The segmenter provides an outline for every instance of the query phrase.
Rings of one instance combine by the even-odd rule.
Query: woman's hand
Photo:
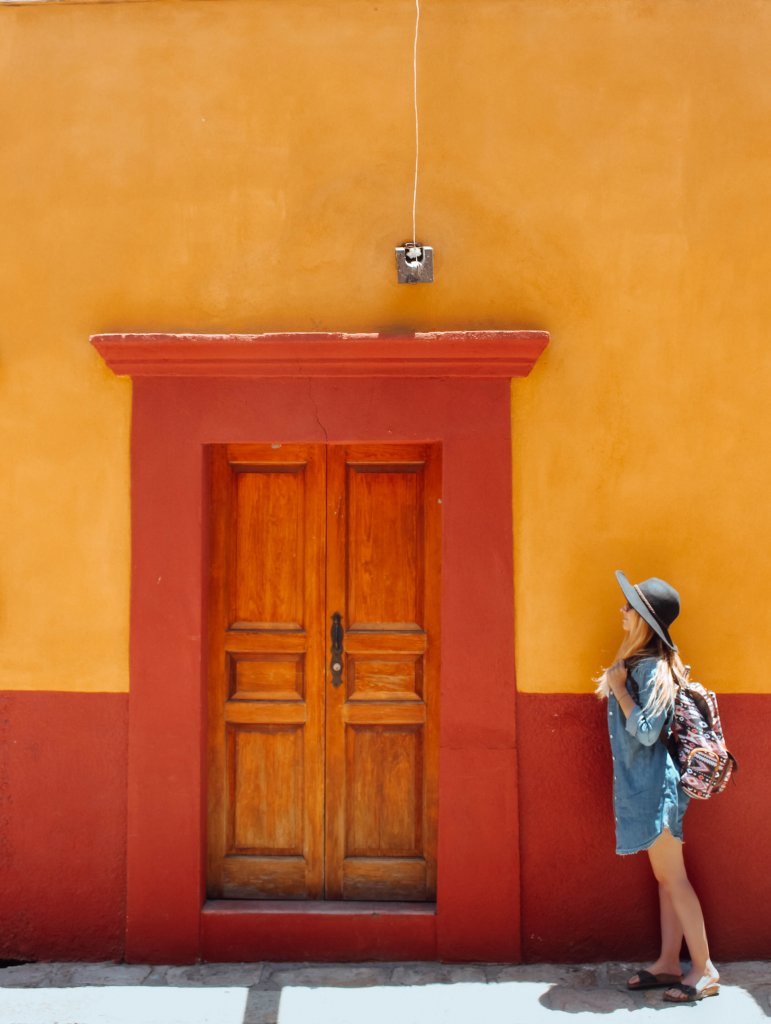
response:
[[[623,661],[619,660],[609,667],[606,671],[606,678],[611,691],[619,702],[620,702],[624,695],[629,695],[626,687],[627,669]]]

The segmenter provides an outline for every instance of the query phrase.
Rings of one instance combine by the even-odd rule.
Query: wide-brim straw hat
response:
[[[632,584],[621,570],[617,570],[615,575],[629,604],[644,620],[672,651],[678,650],[668,632],[669,627],[680,613],[680,598],[678,592],[669,584],[657,577],[650,578],[638,584]]]

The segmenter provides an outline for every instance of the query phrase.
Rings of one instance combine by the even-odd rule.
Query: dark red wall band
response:
[[[124,695],[5,692],[0,701],[0,959],[122,959],[125,949],[126,735],[127,702]],[[656,895],[644,854],[621,859],[614,855],[610,794],[611,778],[603,707],[590,695],[519,695],[516,702],[520,740],[519,792],[522,881],[522,960],[533,962],[581,962],[615,958],[641,962],[654,956],[657,942]],[[767,959],[771,951],[771,922],[763,910],[771,905],[771,883],[764,854],[771,846],[771,826],[763,784],[767,747],[764,723],[771,717],[771,695],[721,695],[723,726],[741,763],[740,772],[726,793],[703,805],[692,805],[685,818],[686,860],[703,902],[715,959]],[[257,957],[342,960],[352,953],[363,959],[431,958],[437,955],[437,915],[393,914],[385,930],[371,912],[356,916],[317,915],[317,924],[298,941],[297,912],[277,905],[262,915],[240,915],[216,905],[200,915],[200,941],[192,957],[243,961]],[[154,910],[161,922],[153,948],[160,954],[179,938],[163,897]]]
[[[127,695],[37,692],[0,692],[0,959],[43,960],[94,960],[123,958],[125,933],[126,846]]]

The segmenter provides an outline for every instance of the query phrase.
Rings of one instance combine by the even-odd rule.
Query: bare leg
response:
[[[703,916],[699,900],[688,879],[685,868],[681,842],[673,837],[669,831],[664,831],[648,850],[649,859],[655,876],[665,895],[661,900],[662,914],[662,948],[665,942],[674,942],[678,929],[673,923],[672,913],[682,929],[691,957],[691,969],[683,979],[685,984],[696,986],[705,979],[717,983],[719,975],[710,958]],[[677,995],[671,991],[667,994]]]
[[[681,977],[680,954],[683,938],[683,930],[671,900],[666,889],[660,883],[659,888],[660,922],[661,928],[661,950],[658,959],[645,970],[656,976],[667,975],[677,978]],[[633,975],[628,982],[629,987],[634,988],[638,986],[640,980],[638,975]]]
[[[659,972],[680,974],[680,956],[683,940],[683,928],[667,890],[663,885],[659,884],[659,894],[661,937],[661,952],[657,962],[660,966]]]

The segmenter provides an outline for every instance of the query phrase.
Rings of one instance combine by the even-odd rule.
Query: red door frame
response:
[[[519,961],[520,957],[519,841],[513,623],[510,378],[528,373],[548,341],[542,332],[459,332],[408,338],[302,335],[241,337],[102,335],[91,339],[113,370],[134,377],[132,440],[132,576],[130,664],[126,960],[137,962],[286,959],[418,959]],[[443,452],[442,649],[439,791],[438,891],[436,905],[325,904],[204,900],[205,846],[205,445],[228,442],[326,442],[440,440]]]

